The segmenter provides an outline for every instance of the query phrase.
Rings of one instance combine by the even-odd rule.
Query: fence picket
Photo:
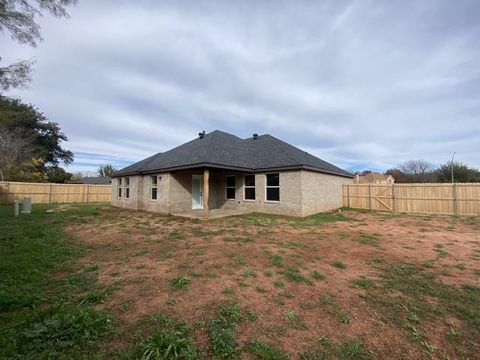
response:
[[[452,184],[430,183],[427,184],[350,184],[343,187],[343,192],[344,206],[361,209],[381,209],[381,207],[377,206],[377,202],[383,205],[386,211],[412,213],[426,213],[460,215],[480,215],[480,183],[464,183]],[[372,197],[377,201],[372,205]]]
[[[73,184],[36,183],[8,182],[0,182],[0,204],[5,203],[12,203],[15,201],[23,201],[23,198],[30,197],[33,203],[61,203],[84,202],[111,202],[111,185],[95,185]]]

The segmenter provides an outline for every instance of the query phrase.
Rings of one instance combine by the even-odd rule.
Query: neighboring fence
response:
[[[414,213],[430,213],[460,215],[480,215],[480,183],[462,183],[448,184],[430,183],[428,184],[387,184],[383,185],[371,184],[353,184],[343,185],[343,202],[344,206],[353,208],[397,212]]]
[[[73,184],[36,183],[10,182],[0,182],[0,204],[11,203],[16,200],[21,201],[26,197],[30,197],[33,204],[37,203],[67,203],[82,202],[86,203],[91,202],[111,202],[111,185],[95,185]]]

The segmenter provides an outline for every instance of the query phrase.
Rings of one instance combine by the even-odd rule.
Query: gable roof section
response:
[[[304,169],[327,173],[352,178],[352,174],[301,150],[268,134],[260,136],[256,139],[252,138],[242,139],[231,134],[216,130],[207,134],[202,138],[198,138],[163,153],[159,153],[129,166],[116,173],[114,177],[137,174],[146,174],[161,171],[169,171],[199,167],[212,167],[253,172],[271,170]]]

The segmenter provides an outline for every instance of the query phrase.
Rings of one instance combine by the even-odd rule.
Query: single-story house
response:
[[[96,185],[110,185],[112,181],[110,177],[83,177],[83,178],[75,180],[70,181],[69,183],[72,184],[77,184]]]
[[[174,213],[204,211],[207,216],[209,209],[229,209],[245,212],[260,212],[296,216],[305,216],[342,207],[342,184],[352,183],[354,175],[274,137],[270,135],[255,135],[245,140],[231,134],[216,130],[210,133],[201,132],[198,138],[165,152],[154,155],[125,168],[113,175],[112,188],[112,206],[163,213]]]
[[[356,175],[354,179],[354,182],[358,184],[394,184],[395,180],[391,175],[387,175],[376,173],[369,173],[365,175]]]

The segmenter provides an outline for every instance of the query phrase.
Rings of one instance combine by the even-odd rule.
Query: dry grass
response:
[[[231,357],[268,359],[281,354],[287,358],[402,358],[421,359],[427,356],[456,358],[477,356],[475,350],[479,345],[476,335],[480,330],[480,220],[437,216],[415,216],[351,212],[320,215],[302,220],[256,214],[206,221],[196,221],[105,207],[100,214],[67,228],[67,234],[88,248],[88,255],[81,260],[80,269],[95,267],[101,289],[117,288],[96,307],[112,314],[118,323],[119,333],[105,346],[110,355],[128,357],[139,345],[140,339],[151,335],[152,326],[145,326],[144,319],[159,315],[185,322],[190,326],[193,341],[206,358],[226,352]],[[238,304],[240,318],[230,323],[218,314],[226,304]]]

